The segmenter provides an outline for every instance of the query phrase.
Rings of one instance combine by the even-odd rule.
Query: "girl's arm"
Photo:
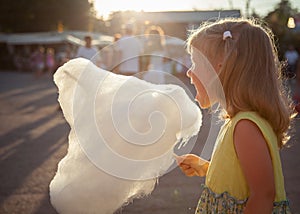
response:
[[[247,182],[249,187],[250,193],[244,212],[245,214],[254,213],[259,214],[272,213],[274,199],[275,197],[275,189],[273,167],[271,157],[268,148],[267,143],[260,130],[255,123],[249,120],[242,120],[237,123],[234,132],[234,143],[237,154],[238,157]]]
[[[209,162],[203,159],[196,155],[192,154],[186,154],[188,155],[178,156],[176,157],[177,163],[185,175],[190,176],[205,176],[207,172],[209,164]]]

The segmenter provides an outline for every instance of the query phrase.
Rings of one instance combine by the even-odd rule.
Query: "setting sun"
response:
[[[243,14],[246,7],[246,1],[234,0],[218,0],[210,1],[188,0],[183,1],[181,0],[166,0],[162,1],[152,0],[127,0],[129,1],[121,0],[94,0],[95,8],[99,16],[107,18],[111,12],[116,11],[123,11],[127,10],[140,11],[144,11],[148,12],[153,11],[176,11],[199,10],[232,9],[240,9]],[[275,5],[281,1],[279,0],[267,0],[262,2],[261,0],[251,0],[249,6],[250,13],[254,10],[259,14],[265,15],[269,12],[273,10]],[[290,0],[293,7],[300,9],[300,0]]]
[[[151,0],[129,0],[131,1],[117,0],[104,1],[102,0],[95,0],[95,8],[99,16],[103,16],[105,18],[113,11],[123,11],[127,10],[138,11],[148,11],[146,12],[155,11],[170,11],[195,10],[206,9],[216,7],[220,8],[224,8],[227,6],[227,2],[217,0],[213,3],[199,3],[199,1],[191,0],[184,1],[178,0],[165,0],[160,2]]]

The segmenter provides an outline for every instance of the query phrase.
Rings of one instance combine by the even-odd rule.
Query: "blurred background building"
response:
[[[56,54],[65,51],[69,51],[74,52],[79,46],[83,44],[83,39],[85,35],[92,35],[93,39],[93,45],[100,49],[114,41],[115,34],[122,35],[122,27],[129,22],[133,24],[136,35],[144,34],[151,25],[159,26],[166,35],[185,40],[189,30],[197,28],[204,21],[213,21],[220,18],[231,17],[253,17],[266,23],[274,32],[279,50],[280,59],[284,61],[284,53],[287,49],[289,45],[293,45],[299,52],[300,42],[300,15],[298,9],[294,7],[289,0],[281,0],[275,5],[273,10],[264,15],[256,13],[253,7],[250,0],[245,1],[245,8],[234,8],[233,1],[228,1],[230,4],[230,9],[222,9],[202,10],[198,8],[192,8],[188,11],[164,11],[150,12],[129,10],[115,11],[111,11],[107,17],[98,16],[95,4],[97,0],[62,0],[58,1],[50,0],[20,0],[16,1],[6,0],[0,0],[0,69],[16,69],[15,60],[17,54],[17,59],[26,57],[38,46],[42,46],[45,48],[53,48]],[[160,2],[153,2],[158,8]]]

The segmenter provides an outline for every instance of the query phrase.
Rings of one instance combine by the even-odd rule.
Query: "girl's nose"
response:
[[[187,77],[189,77],[190,78],[192,73],[190,68],[186,73]]]

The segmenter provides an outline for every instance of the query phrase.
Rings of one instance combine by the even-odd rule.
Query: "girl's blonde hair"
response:
[[[192,47],[202,52],[212,64],[221,63],[221,69],[217,72],[224,91],[226,106],[224,106],[225,110],[225,118],[232,118],[240,111],[255,111],[269,122],[277,136],[278,140],[278,146],[282,147],[289,138],[287,133],[293,113],[293,109],[290,100],[283,90],[281,75],[281,64],[279,63],[277,51],[274,41],[274,36],[270,29],[261,25],[257,24],[255,20],[239,18],[223,19],[213,23],[205,23],[190,35],[187,41],[187,47],[189,52]],[[232,37],[223,38],[223,32],[230,30]]]

